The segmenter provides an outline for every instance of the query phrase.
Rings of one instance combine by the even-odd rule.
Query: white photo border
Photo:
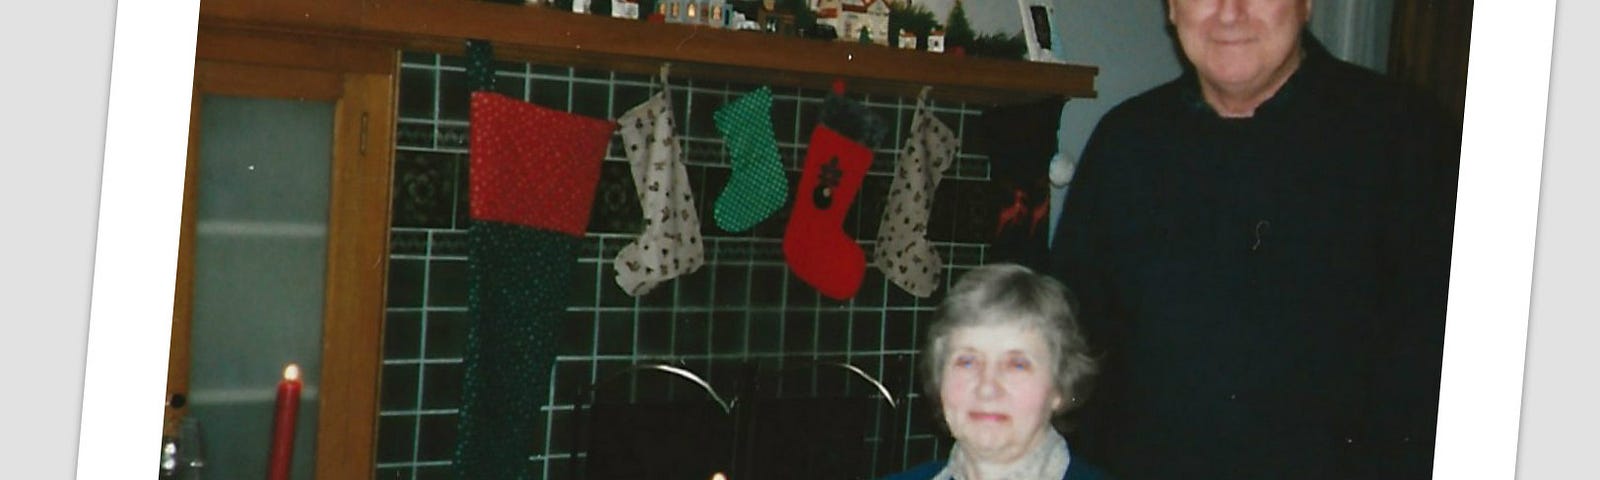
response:
[[[1554,22],[1555,0],[1478,0],[1474,6],[1461,163],[1435,461],[1434,479],[1514,477],[1541,169]]]

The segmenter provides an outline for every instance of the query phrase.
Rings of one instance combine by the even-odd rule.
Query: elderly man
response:
[[[1168,0],[1168,15],[1188,65],[1181,77],[1126,101],[1104,115],[1086,146],[1052,248],[1053,271],[1079,296],[1089,341],[1105,359],[1102,381],[1086,407],[1074,443],[1085,457],[1123,479],[1205,479],[1426,478],[1430,477],[1455,189],[1452,129],[1439,124],[1425,101],[1388,79],[1335,59],[1305,30],[1312,0]]]

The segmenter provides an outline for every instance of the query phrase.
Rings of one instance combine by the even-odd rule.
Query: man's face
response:
[[[1300,30],[1309,18],[1311,0],[1168,0],[1169,20],[1175,27],[1185,55],[1195,65],[1202,80],[1208,88],[1225,93],[1250,95],[1269,89],[1275,89],[1298,63],[1298,38]]]

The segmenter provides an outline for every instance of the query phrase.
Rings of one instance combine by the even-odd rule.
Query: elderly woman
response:
[[[979,267],[962,276],[937,309],[923,352],[923,370],[928,395],[939,401],[945,423],[955,440],[947,460],[931,462],[892,476],[886,480],[1070,480],[1110,478],[1102,471],[1072,457],[1065,439],[1053,428],[1051,419],[1080,403],[1073,394],[1097,369],[1079,329],[1064,286],[1058,281],[1015,264],[996,264]]]

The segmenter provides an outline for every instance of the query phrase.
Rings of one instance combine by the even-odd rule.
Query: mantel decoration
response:
[[[1061,38],[1055,22],[1054,8],[1048,0],[1017,0],[1023,27],[1023,39],[1027,48],[1027,60],[1041,62],[1064,63]]]
[[[878,45],[886,47],[995,58],[1058,62],[1059,39],[1055,32],[1052,7],[1045,0],[1018,0],[1023,16],[1023,29],[1014,33],[977,33],[971,29],[962,0],[957,0],[941,25],[933,12],[912,0],[481,0],[492,3],[519,4],[622,19],[678,24],[697,27],[752,31],[785,36]]]

